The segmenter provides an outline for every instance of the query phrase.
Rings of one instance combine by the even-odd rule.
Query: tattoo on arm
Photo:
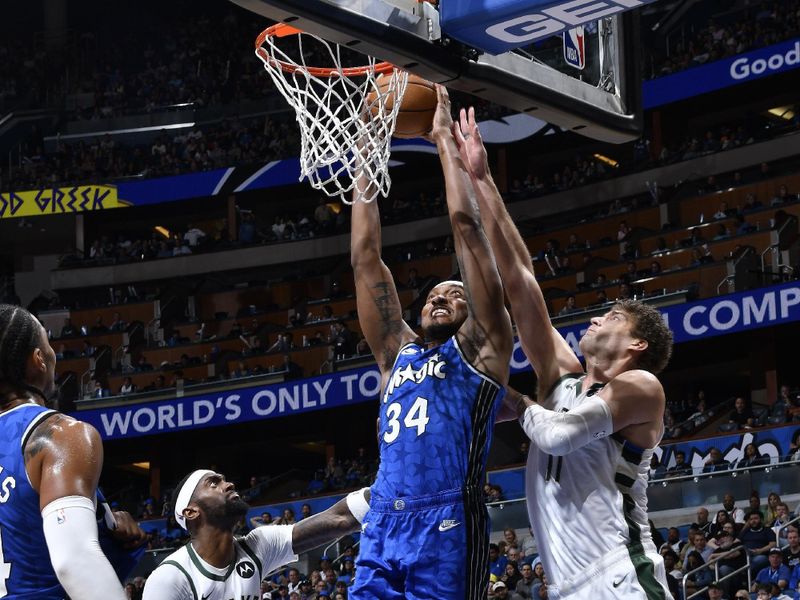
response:
[[[341,536],[360,530],[360,525],[348,510],[345,500],[340,500],[337,504],[324,512],[304,519],[293,528],[293,551],[297,554],[305,552]]]
[[[381,322],[381,335],[384,341],[383,355],[381,362],[384,369],[392,368],[397,351],[397,341],[393,343],[387,340],[402,334],[404,322],[396,316],[402,314],[396,292],[393,285],[385,281],[380,281],[373,287],[377,292],[373,297]]]
[[[24,460],[27,462],[35,457],[49,445],[56,427],[61,425],[68,417],[61,414],[55,414],[47,418],[35,428],[27,442],[24,451]]]

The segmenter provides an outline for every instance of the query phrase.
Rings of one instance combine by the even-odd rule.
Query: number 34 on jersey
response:
[[[398,402],[391,403],[386,407],[387,427],[383,435],[383,441],[388,444],[392,443],[399,437],[402,427],[410,429],[416,429],[416,435],[417,437],[423,434],[430,419],[427,415],[428,399],[418,396],[409,409],[404,415],[402,405]]]

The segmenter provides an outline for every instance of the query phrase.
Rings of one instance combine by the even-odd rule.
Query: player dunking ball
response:
[[[656,376],[668,363],[673,337],[657,310],[636,301],[617,302],[605,315],[594,318],[579,344],[586,361],[586,373],[564,338],[551,326],[543,295],[534,277],[530,255],[506,208],[489,172],[486,155],[472,110],[462,114],[456,137],[478,194],[483,221],[500,269],[523,348],[538,377],[539,403],[510,390],[508,395],[531,442],[526,472],[526,492],[529,514],[548,579],[549,599],[670,599],[663,563],[652,540],[647,518],[647,473],[652,455],[663,434],[664,391]]]
[[[99,434],[93,427],[46,407],[45,403],[55,392],[54,378],[56,358],[43,327],[31,313],[17,306],[0,305],[0,474],[0,597],[16,600],[63,600],[66,594],[77,600],[125,600],[123,588],[110,562],[101,550],[96,516],[98,483],[103,461],[103,451]],[[131,546],[141,545],[147,537],[127,513],[117,512],[109,522],[115,529],[112,535],[118,540]]]
[[[296,560],[298,555],[335,538],[357,531],[367,510],[368,488],[354,492],[330,508],[293,525],[268,525],[257,527],[243,537],[235,537],[233,532],[236,522],[247,514],[249,507],[236,491],[233,483],[226,481],[223,475],[210,470],[196,470],[186,476],[175,489],[173,503],[176,521],[192,536],[188,543],[167,557],[152,573],[145,584],[143,600],[220,600],[261,598],[260,585],[263,577],[277,567]]]
[[[459,156],[453,134],[447,90],[438,85],[438,104],[432,131],[444,172],[448,209],[463,283],[449,280],[431,289],[421,314],[424,342],[405,322],[392,274],[382,260],[378,203],[353,203],[351,252],[360,325],[381,370],[382,384],[379,425],[380,464],[363,530],[355,580],[348,597],[355,600],[446,599],[459,600],[485,598],[488,582],[488,519],[482,496],[482,486],[493,421],[507,382],[512,340],[509,316],[505,310],[501,282],[481,222],[469,176]],[[360,180],[361,191],[371,182]]]

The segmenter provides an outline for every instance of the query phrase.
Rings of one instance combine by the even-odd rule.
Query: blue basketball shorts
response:
[[[489,578],[488,563],[489,521],[480,489],[449,491],[426,497],[379,498],[373,495],[364,522],[356,568],[355,582],[348,594],[349,600],[485,600]]]

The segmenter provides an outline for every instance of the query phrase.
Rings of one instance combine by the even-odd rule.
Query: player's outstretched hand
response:
[[[453,122],[451,114],[451,104],[446,87],[436,83],[437,99],[437,108],[434,115],[432,129],[430,134],[430,138],[433,142],[437,142],[444,137],[451,136],[452,132]]]
[[[461,109],[459,122],[453,124],[453,134],[463,162],[472,177],[478,179],[485,177],[488,172],[488,161],[486,152],[475,117],[474,108],[470,106],[469,110]]]
[[[141,529],[133,518],[128,512],[122,511],[113,511],[113,515],[116,521],[116,528],[111,531],[111,536],[120,542],[126,550],[131,550],[137,548],[142,545],[147,541],[147,533]]]

